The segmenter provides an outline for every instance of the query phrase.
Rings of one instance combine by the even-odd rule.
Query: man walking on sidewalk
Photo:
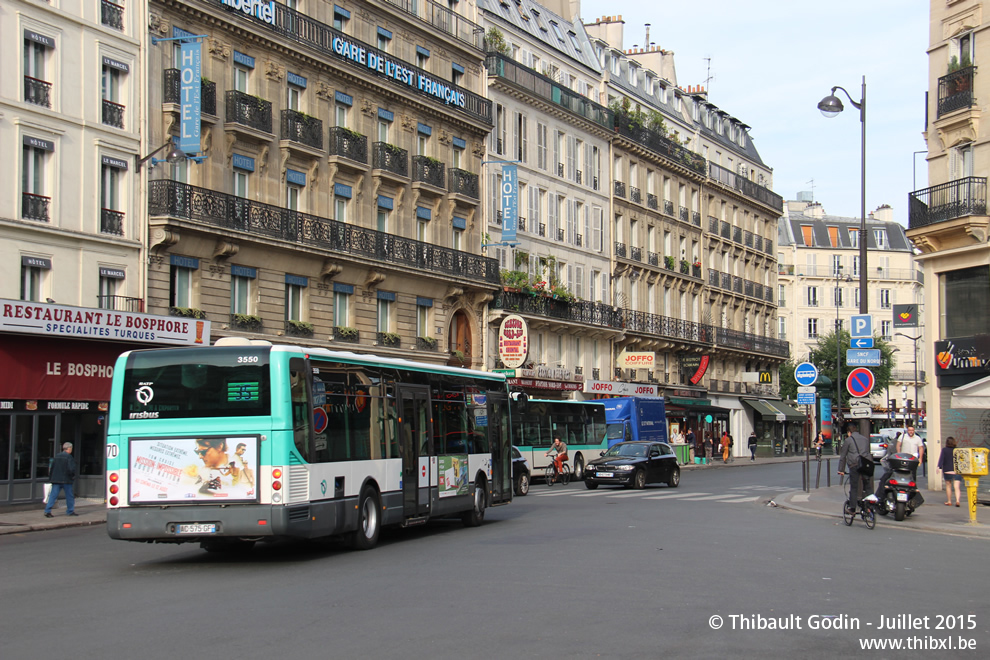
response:
[[[77,516],[74,510],[73,482],[76,475],[76,464],[72,455],[73,443],[65,442],[62,446],[63,451],[54,457],[50,473],[49,480],[52,486],[45,508],[44,515],[48,518],[53,517],[51,511],[58,497],[60,491],[65,491],[67,516]]]

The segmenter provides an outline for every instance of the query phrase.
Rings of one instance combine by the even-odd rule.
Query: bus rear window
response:
[[[267,348],[243,347],[207,347],[192,349],[177,349],[134,352],[128,360],[125,371],[122,410],[122,419],[167,419],[224,416],[262,416],[270,414],[269,354]]]

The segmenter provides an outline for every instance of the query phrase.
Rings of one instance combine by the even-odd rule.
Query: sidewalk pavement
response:
[[[990,507],[977,507],[978,524],[969,524],[969,513],[965,504],[959,508],[944,506],[944,492],[927,491],[927,477],[919,475],[918,482],[926,503],[912,515],[899,522],[894,521],[893,515],[877,516],[878,527],[885,526],[912,531],[921,531],[986,538],[990,538]],[[0,535],[82,526],[103,525],[106,521],[106,508],[103,500],[76,498],[76,517],[66,516],[64,499],[60,499],[51,519],[43,517],[43,504],[0,507]],[[822,461],[821,487],[816,489],[817,461],[811,460],[811,492],[796,490],[769,497],[778,507],[801,513],[842,519],[842,503],[846,496],[844,487],[840,485],[837,471],[837,457],[832,456],[830,462]],[[709,465],[682,465],[682,470],[715,470],[741,468],[749,466],[785,463],[802,463],[804,456],[777,457],[759,457],[753,462],[747,457],[735,457],[727,464],[718,459]],[[832,469],[830,488],[826,486],[826,468]],[[862,521],[858,519],[852,525],[863,525]]]

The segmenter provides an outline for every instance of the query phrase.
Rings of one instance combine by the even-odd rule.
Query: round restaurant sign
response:
[[[528,330],[526,322],[520,315],[508,315],[502,321],[499,329],[498,340],[498,346],[499,356],[506,368],[514,369],[524,364],[528,353]]]

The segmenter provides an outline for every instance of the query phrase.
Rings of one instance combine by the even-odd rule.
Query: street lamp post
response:
[[[841,389],[842,385],[841,366],[841,346],[839,338],[839,332],[841,327],[840,312],[840,299],[839,286],[842,276],[843,265],[837,263],[835,271],[836,284],[834,293],[836,309],[835,332],[837,368],[836,395],[836,413],[840,419],[843,417],[841,407]],[[836,436],[833,430],[833,437],[841,437],[841,432]],[[852,281],[848,275],[844,281]]]
[[[832,118],[844,110],[841,100],[835,95],[835,90],[842,90],[848,98],[850,103],[860,112],[861,130],[861,223],[858,242],[860,263],[859,283],[860,295],[859,313],[863,315],[868,314],[867,248],[866,208],[866,85],[865,74],[862,79],[862,95],[860,101],[856,102],[846,90],[840,86],[833,86],[830,95],[824,97],[817,106],[825,117]],[[870,420],[865,418],[860,420],[860,433],[869,438]]]
[[[915,413],[911,415],[914,426],[918,427],[917,412],[919,410],[918,389],[918,376],[917,353],[917,343],[923,336],[914,337],[901,333],[896,333],[897,336],[903,337],[912,341],[914,348],[914,398],[912,410]]]

